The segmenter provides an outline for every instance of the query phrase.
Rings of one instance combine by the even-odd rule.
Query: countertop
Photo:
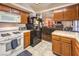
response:
[[[53,32],[52,31],[52,35],[64,36],[65,37],[73,38],[77,40],[79,43],[79,33],[75,32],[63,31],[57,30]]]
[[[12,41],[13,36],[14,37],[18,37],[16,35],[10,35],[12,36],[2,37],[0,35],[0,43],[6,43]],[[25,32],[30,32],[32,30],[17,30],[15,31],[20,31],[21,33],[22,36]],[[3,33],[10,33],[8,32],[0,32]],[[10,31],[11,34],[12,34],[13,31]],[[6,40],[5,41],[5,39],[6,39]],[[10,39],[12,40],[9,40]]]
[[[32,30],[19,30],[24,33],[25,32],[30,32]]]

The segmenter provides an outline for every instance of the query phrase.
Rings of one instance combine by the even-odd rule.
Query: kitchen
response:
[[[78,21],[79,17],[79,4],[77,3],[48,3],[50,4],[46,3],[37,3],[39,4],[31,3],[33,4],[29,3],[0,3],[0,56],[79,56],[79,19]]]

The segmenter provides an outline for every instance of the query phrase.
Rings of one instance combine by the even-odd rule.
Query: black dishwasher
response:
[[[31,36],[30,45],[33,47],[37,45],[37,44],[41,42],[41,32],[40,31],[32,30],[31,32]]]

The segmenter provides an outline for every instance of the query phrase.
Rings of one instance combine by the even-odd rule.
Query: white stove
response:
[[[10,55],[14,53],[16,53],[16,51],[20,51],[17,49],[23,50],[24,45],[23,47],[24,43],[23,45],[23,33],[19,31],[10,31],[8,32],[0,32],[0,55]],[[18,46],[14,49],[12,49],[11,44],[12,41],[16,39],[18,43]]]
[[[1,32],[0,35],[0,42],[9,40],[10,39],[11,41],[12,38],[16,38],[21,36],[22,38],[23,34],[21,32],[17,31],[13,31],[9,32]]]

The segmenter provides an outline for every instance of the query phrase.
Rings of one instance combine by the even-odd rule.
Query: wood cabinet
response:
[[[77,20],[79,20],[79,4],[77,4],[77,9],[78,15]]]
[[[72,42],[73,51],[72,49],[73,53],[72,51],[73,56],[79,56],[79,42],[75,41],[77,40],[75,38]]]
[[[23,24],[27,24],[28,18],[28,13],[23,11],[21,11],[17,9],[9,7],[5,5],[0,4],[0,11],[8,12],[9,13],[21,15],[21,22],[19,23]]]
[[[61,42],[61,50],[62,50],[61,54],[65,56],[71,56],[71,44],[63,42]]]
[[[52,38],[52,49],[54,53],[59,55],[66,56],[71,56],[71,38],[61,37],[62,36],[53,35]]]
[[[52,45],[52,49],[55,54],[60,55],[61,55],[61,44],[60,37],[54,35],[53,37],[52,35],[52,43],[53,41]]]
[[[25,32],[24,35],[24,48],[28,47],[30,44],[30,32]]]
[[[72,39],[68,38],[61,37],[61,54],[65,56],[71,56],[71,40]]]
[[[0,4],[0,11],[8,12],[9,13],[20,14],[20,11],[14,8],[9,7],[5,5]]]
[[[64,10],[64,20],[76,20],[77,18],[78,13],[77,12],[77,5],[73,5],[71,6],[65,7]]]
[[[0,11],[10,12],[11,10],[11,8],[0,4]]]
[[[68,6],[63,8],[60,8],[56,10],[54,10],[53,14],[55,15],[51,17],[53,17],[55,21],[65,21],[78,20],[79,18],[79,4],[75,4],[75,5]]]
[[[63,15],[64,17],[63,13],[64,15],[64,9],[57,9],[59,10],[54,10],[53,14],[54,13],[53,19],[54,18],[55,21],[59,21],[63,20]]]
[[[28,18],[28,13],[24,12],[19,13],[21,14],[21,24],[27,24]]]
[[[53,42],[53,47],[52,45],[53,52],[59,55],[61,55],[61,51],[60,46],[61,48],[61,42],[56,40],[52,40]]]
[[[12,8],[11,9],[11,13],[17,14],[20,15],[20,11],[16,9]]]

